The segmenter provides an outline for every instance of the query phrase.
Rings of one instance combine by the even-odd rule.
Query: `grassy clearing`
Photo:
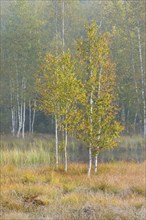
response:
[[[9,136],[2,136],[1,140],[0,157],[0,164],[3,165],[9,164],[12,165],[34,165],[39,164],[48,165],[52,166],[55,161],[55,143],[54,136],[44,135],[38,135],[28,135],[24,140],[16,138]],[[118,148],[113,149],[102,152],[99,156],[99,162],[108,162],[120,160],[133,161],[141,162],[145,160],[146,151],[145,146],[145,139],[140,136],[136,136],[132,137],[122,137]],[[87,162],[88,160],[88,153],[85,144],[81,143],[71,137],[69,140],[68,153],[68,161],[71,162],[82,162],[80,161]],[[64,158],[62,146],[60,141],[59,145],[60,149],[59,156],[59,160],[60,164],[63,163],[63,158]]]
[[[64,173],[63,169],[61,166],[58,171],[48,166],[20,167],[13,165],[1,165],[1,220],[21,220],[25,219],[36,220],[78,220],[83,220],[87,219],[94,220],[115,220],[119,219],[128,220],[144,220],[146,212],[145,206],[145,163],[140,164],[132,162],[115,162],[117,163],[100,164],[98,170],[98,174],[96,175],[92,173],[90,180],[87,176],[86,171],[86,165],[80,164],[70,164],[68,173]]]

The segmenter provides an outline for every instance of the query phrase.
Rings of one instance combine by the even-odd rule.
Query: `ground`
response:
[[[97,174],[92,173],[90,178],[87,177],[87,165],[83,164],[71,164],[67,173],[64,172],[62,167],[56,170],[47,166],[29,166],[1,165],[1,220],[80,220],[84,220],[88,219],[93,220],[144,220],[146,212],[145,203],[145,163],[123,162],[112,162],[114,163],[99,164]]]

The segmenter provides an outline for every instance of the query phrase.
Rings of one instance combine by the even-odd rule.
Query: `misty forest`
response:
[[[1,175],[1,191],[0,220],[118,220],[144,220],[146,215],[145,198],[145,177],[146,111],[145,52],[145,23],[146,13],[144,0],[24,0],[1,0],[1,52],[0,111],[1,155],[0,159]]]

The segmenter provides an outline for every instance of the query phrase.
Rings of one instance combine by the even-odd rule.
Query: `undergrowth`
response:
[[[116,163],[99,164],[97,174],[92,173],[89,179],[85,171],[87,168],[85,164],[70,164],[69,167],[68,173],[65,173],[61,167],[57,170],[48,166],[35,166],[31,167],[23,166],[19,167],[15,165],[1,165],[1,220],[20,220],[24,219],[37,220],[41,219],[46,220],[50,219],[55,220],[59,219],[62,220],[83,220],[87,219],[96,220],[117,220],[115,219],[131,220],[135,219],[140,220],[145,220],[145,163],[123,162],[114,162]]]
[[[27,165],[37,165],[35,164],[42,165],[49,165],[51,166],[55,164],[55,141],[54,136],[44,135],[28,135],[24,140],[9,136],[2,136],[1,140],[0,155],[1,153],[0,160],[0,165],[8,164],[20,166]],[[145,144],[145,140],[141,136],[125,137],[125,136],[120,139],[119,147],[115,148],[116,149],[107,150],[99,154],[99,162],[107,162],[123,160],[126,161],[132,161],[141,162],[145,160],[145,151],[146,153]],[[73,162],[88,162],[88,154],[86,145],[77,141],[74,138],[70,137],[68,147],[68,161],[72,163]],[[63,165],[64,156],[63,149],[59,147],[59,163]],[[59,142],[59,146],[61,146],[61,142]]]

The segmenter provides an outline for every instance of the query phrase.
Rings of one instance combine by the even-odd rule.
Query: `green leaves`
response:
[[[40,77],[37,78],[37,89],[39,93],[41,110],[48,114],[52,114],[60,119],[60,128],[66,130],[70,133],[75,133],[76,137],[90,145],[92,149],[93,155],[104,149],[116,146],[116,141],[120,132],[122,131],[122,128],[116,120],[117,109],[115,105],[116,96],[115,89],[116,80],[115,71],[115,66],[111,61],[109,57],[108,35],[104,34],[99,36],[97,34],[96,22],[92,22],[91,25],[86,27],[86,38],[79,41],[78,46],[78,54],[76,59],[71,55],[70,51],[61,54],[57,56],[51,54],[47,54],[42,65]]]
[[[65,122],[66,124],[67,122],[68,126],[73,127],[72,124],[75,124],[76,119],[75,114],[77,114],[77,107],[76,107],[78,103],[82,103],[82,100],[85,99],[83,91],[83,86],[81,80],[78,80],[75,71],[75,61],[71,56],[71,54],[68,50],[68,53],[63,53],[57,56],[56,57],[51,54],[47,54],[44,62],[41,68],[42,73],[40,75],[36,80],[36,82],[37,90],[40,96],[40,102],[41,110],[44,110],[44,112],[50,114],[57,115],[62,118],[64,119],[60,121],[62,127],[64,127]],[[74,123],[71,122],[74,121]]]
[[[116,80],[115,73],[115,65],[111,61],[109,57],[109,52],[110,52],[108,44],[109,35],[105,34],[98,36],[97,31],[96,23],[97,22],[93,21],[90,26],[86,26],[86,37],[84,40],[80,40],[78,44],[78,55],[80,59],[79,65],[82,67],[79,69],[84,71],[81,77],[83,81],[86,95],[86,100],[81,107],[84,109],[84,117],[80,123],[77,132],[77,137],[91,146],[93,154],[96,154],[103,149],[112,147],[116,146],[116,140],[119,134],[122,130],[122,128],[118,122],[116,122],[116,116],[117,112],[116,107],[114,104],[116,98],[115,89]]]

